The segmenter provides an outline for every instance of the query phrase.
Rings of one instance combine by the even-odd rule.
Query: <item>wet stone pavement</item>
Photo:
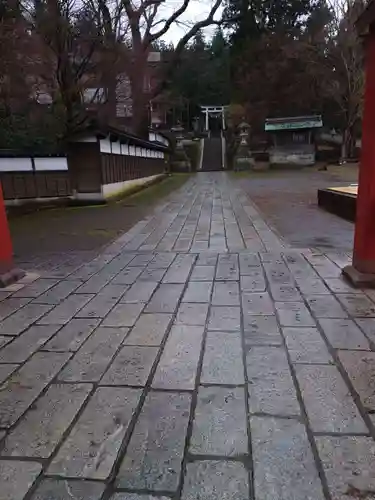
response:
[[[184,187],[97,256],[70,255],[55,261],[25,263],[29,272],[22,282],[0,292],[0,500],[219,500],[328,500],[375,499],[375,293],[351,290],[340,278],[340,269],[350,258],[344,253],[325,254],[290,248],[268,227],[250,201],[223,173],[195,175]]]

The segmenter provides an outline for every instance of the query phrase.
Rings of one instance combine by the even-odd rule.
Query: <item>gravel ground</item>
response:
[[[311,247],[327,251],[332,250],[351,251],[353,246],[354,224],[322,210],[317,206],[317,189],[325,187],[347,185],[357,181],[358,173],[358,165],[348,165],[344,167],[329,167],[327,172],[309,168],[296,171],[269,171],[247,174],[232,174],[232,178],[246,191],[266,219],[288,243],[297,248]]]

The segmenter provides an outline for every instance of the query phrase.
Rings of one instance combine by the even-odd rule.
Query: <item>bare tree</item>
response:
[[[84,104],[84,90],[91,75],[94,71],[93,66],[98,65],[102,38],[101,30],[86,3],[79,0],[34,0],[32,6],[25,4],[29,19],[32,23],[34,35],[41,41],[38,56],[43,63],[43,70],[40,75],[43,82],[53,95],[54,103],[61,103],[65,118],[65,134],[69,135],[78,129],[88,119]],[[92,99],[97,100],[98,96],[94,95]]]
[[[92,79],[97,82],[91,86],[104,91],[105,107],[108,121],[116,115],[116,88],[121,81],[128,85],[132,104],[132,129],[142,135],[147,129],[150,102],[167,87],[174,68],[184,48],[199,30],[217,22],[216,17],[219,13],[223,0],[212,0],[203,19],[191,23],[184,21],[188,8],[196,0],[180,0],[178,7],[173,0],[23,0],[22,7],[35,35],[41,42],[37,56],[42,62],[41,78],[48,89],[52,90],[54,102],[60,102],[65,116],[67,136],[85,124],[88,115],[83,96]],[[158,74],[151,84],[150,79],[150,54],[155,46],[169,31],[176,24],[186,27],[183,36],[177,41],[168,61],[155,64]],[[96,94],[92,99],[97,100]]]
[[[354,23],[364,8],[365,4],[363,0],[331,0],[331,8],[333,20],[333,35],[328,44],[325,60],[330,76],[324,82],[323,87],[326,91],[329,98],[335,102],[340,112],[342,125],[342,137],[341,158],[342,162],[348,157],[352,156],[356,141],[358,125],[360,121],[362,113],[363,92],[364,84],[363,57],[361,43]]]
[[[117,52],[126,63],[126,71],[129,81],[132,103],[133,129],[139,133],[144,133],[148,123],[148,109],[150,101],[160,94],[168,84],[174,68],[183,50],[188,43],[201,29],[218,22],[215,16],[218,14],[223,0],[214,0],[204,18],[197,22],[191,23],[183,23],[186,29],[184,34],[177,42],[171,56],[167,62],[163,61],[158,70],[158,76],[156,85],[151,85],[147,80],[149,69],[149,55],[156,43],[166,35],[172,27],[177,24],[182,25],[182,20],[193,0],[180,0],[179,5],[169,0],[117,0],[113,2],[109,0],[92,0],[94,9],[100,12],[101,18],[105,28],[106,40],[110,40],[117,45]]]

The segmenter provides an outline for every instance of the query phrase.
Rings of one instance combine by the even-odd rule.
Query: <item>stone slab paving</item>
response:
[[[60,257],[58,262],[29,261],[27,276],[16,285],[0,291],[0,500],[334,500],[375,499],[375,293],[351,288],[340,278],[340,267],[348,261],[347,255],[289,248],[266,223],[246,195],[222,173],[197,174],[145,218],[96,255]]]

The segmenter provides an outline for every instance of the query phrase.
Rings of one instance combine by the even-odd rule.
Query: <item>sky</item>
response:
[[[209,12],[213,3],[211,0],[190,0],[189,6],[184,14],[179,18],[182,23],[181,25],[174,23],[174,24],[162,39],[168,43],[177,43],[179,40],[189,28],[191,24],[199,21],[205,18]],[[169,16],[177,9],[181,6],[183,0],[166,0],[162,11],[165,17]],[[210,36],[216,27],[209,27],[204,32],[206,36]],[[215,18],[220,18],[222,8],[220,8]]]

